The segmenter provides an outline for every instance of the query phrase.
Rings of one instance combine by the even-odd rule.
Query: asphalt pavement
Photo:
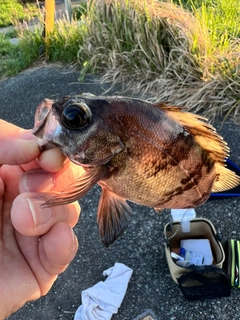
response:
[[[152,320],[161,319],[176,320],[180,319],[197,320],[219,319],[224,320],[238,320],[240,316],[240,289],[232,288],[231,296],[227,298],[199,301],[188,301],[182,295],[178,287],[172,280],[170,276],[164,252],[164,226],[170,219],[169,211],[165,211],[162,215],[157,213],[152,209],[131,204],[133,211],[133,218],[125,233],[107,250],[100,241],[96,219],[96,211],[100,191],[98,187],[94,187],[80,202],[82,209],[81,217],[75,228],[79,243],[79,250],[74,260],[63,274],[59,276],[49,293],[40,299],[29,303],[9,318],[11,320],[38,320],[43,319],[60,320],[68,320],[73,319],[75,311],[81,303],[81,292],[100,281],[102,276],[102,271],[114,265],[115,262],[121,262],[133,269],[133,274],[129,284],[127,292],[118,313],[111,318],[115,320],[128,320],[139,319]],[[44,98],[57,99],[66,95],[73,95],[85,92],[101,95],[108,86],[101,86],[98,77],[87,76],[82,84],[78,81],[79,72],[72,69],[64,69],[60,67],[45,66],[38,68],[32,68],[13,77],[0,82],[0,118],[25,128],[32,128],[35,110],[37,106]],[[210,219],[221,234],[223,241],[230,239],[240,239],[240,216],[239,212],[240,198],[235,197],[208,201],[196,210],[198,217],[204,217]],[[215,124],[218,130],[228,143],[231,149],[231,160],[240,166],[240,134],[239,127],[229,120],[220,128],[220,123]],[[116,93],[111,90],[110,94]]]

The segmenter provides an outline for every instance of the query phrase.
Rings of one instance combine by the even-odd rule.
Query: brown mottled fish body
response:
[[[224,160],[228,155],[229,150],[225,142],[203,118],[187,112],[183,112],[181,108],[170,106],[164,103],[154,104],[141,100],[118,96],[108,97],[99,97],[86,94],[80,96],[63,98],[57,102],[46,100],[39,106],[36,115],[34,134],[48,143],[57,146],[66,156],[74,162],[85,167],[86,172],[82,180],[66,189],[57,197],[53,198],[48,205],[55,205],[73,201],[82,196],[96,183],[103,187],[98,209],[98,222],[103,242],[108,245],[121,235],[129,220],[130,209],[125,201],[126,200],[158,209],[165,208],[190,208],[198,206],[208,199],[211,192],[229,189],[239,184],[239,177],[225,167]]]

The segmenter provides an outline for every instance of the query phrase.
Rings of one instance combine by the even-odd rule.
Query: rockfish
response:
[[[85,173],[71,185],[66,187],[60,194],[47,201],[45,205],[50,206],[59,205],[72,202],[82,197],[97,183],[101,186],[102,190],[99,202],[97,217],[101,239],[106,246],[114,242],[123,232],[129,223],[131,215],[131,210],[125,200],[154,208],[158,211],[164,208],[193,208],[202,204],[207,200],[211,192],[217,192],[233,188],[240,184],[240,178],[224,166],[230,149],[222,137],[217,134],[215,129],[201,116],[187,112],[183,108],[170,105],[166,103],[152,103],[138,99],[119,96],[96,96],[89,94],[83,94],[78,96],[64,97],[56,102],[46,99],[38,106],[36,113],[33,134],[44,140],[40,145],[47,147],[55,146],[74,163],[84,167]]]

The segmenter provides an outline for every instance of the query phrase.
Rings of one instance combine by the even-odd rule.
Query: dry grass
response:
[[[191,14],[174,5],[155,1],[145,0],[141,2],[134,0],[125,1],[123,0],[96,0],[91,3],[92,8],[91,12],[88,16],[88,36],[85,41],[79,52],[79,61],[84,60],[88,56],[88,62],[83,71],[90,67],[95,72],[105,72],[105,80],[117,82],[128,82],[132,77],[141,82],[144,73],[144,81],[148,82],[160,76],[166,79],[173,78],[195,80],[201,78],[201,71],[195,57],[192,53],[196,34],[198,35],[198,42],[204,42],[201,38],[201,31],[197,22]]]
[[[78,56],[79,62],[83,65],[82,74],[89,71],[97,73],[103,73],[102,81],[114,84],[122,83],[124,91],[131,88],[134,94],[141,95],[155,101],[170,101],[176,104],[187,106],[193,111],[200,112],[212,120],[219,115],[232,115],[236,118],[240,105],[240,98],[239,53],[239,39],[229,39],[224,36],[221,45],[214,47],[212,41],[213,34],[209,34],[208,25],[204,23],[206,17],[199,19],[200,13],[195,15],[171,3],[167,3],[151,0],[140,1],[136,0],[94,0],[89,2],[88,15],[85,21],[88,30],[88,34],[79,50]],[[226,44],[231,42],[231,51]]]

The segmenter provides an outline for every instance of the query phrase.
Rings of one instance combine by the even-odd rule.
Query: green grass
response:
[[[28,34],[26,31],[24,37],[19,43],[19,45],[14,45],[10,43],[10,39],[20,36],[24,23],[21,27],[17,26],[24,21],[29,21],[40,13],[37,9],[36,4],[28,4],[24,5],[16,0],[1,0],[0,5],[0,27],[14,26],[4,33],[0,33],[0,78],[14,75],[33,64],[37,60],[39,59],[39,34],[35,33]],[[42,38],[42,43],[44,42]]]
[[[47,59],[50,61],[56,62],[58,61],[64,63],[72,63],[77,64],[78,60],[78,56],[79,46],[82,45],[84,37],[86,33],[86,28],[84,24],[80,24],[75,21],[71,24],[64,20],[58,21],[54,30],[50,37],[49,36],[49,41],[47,49]]]
[[[77,64],[79,47],[83,40],[84,35],[86,32],[86,27],[78,20],[84,12],[84,8],[74,10],[74,19],[72,23],[70,23],[65,19],[58,20],[55,24],[54,30],[47,41],[44,37],[44,21],[43,14],[39,13],[39,23],[34,28],[34,30],[30,30],[27,23],[20,24],[19,26],[9,30],[6,34],[0,34],[0,42],[1,46],[0,51],[0,78],[2,78],[14,75],[39,61],[44,60],[51,62],[58,62],[72,64]],[[13,37],[18,37],[19,41],[19,45],[12,45],[9,39]]]
[[[4,35],[0,33],[0,78],[14,75],[30,66],[39,59],[39,48],[43,42],[42,38],[37,35],[29,32],[29,36],[25,35],[25,38],[17,45],[11,44],[8,38]],[[31,50],[28,49],[31,48]]]
[[[30,32],[24,25],[17,31],[20,42],[18,46],[13,46],[9,44],[7,37],[0,37],[1,44],[0,57],[0,76],[7,76],[16,73],[42,59],[49,61],[68,63],[74,63],[81,71],[80,79],[84,78],[85,73],[90,72],[103,75],[102,81],[107,81],[113,84],[121,83],[126,89],[131,87],[134,93],[155,100],[171,101],[180,105],[185,105],[195,112],[200,112],[212,119],[219,115],[232,115],[236,118],[239,114],[240,102],[240,75],[239,71],[240,63],[240,0],[178,0],[161,2],[153,0],[89,0],[82,10],[74,10],[77,19],[73,19],[71,23],[65,19],[58,21],[53,32],[46,42],[42,35],[44,23],[43,16],[34,32]]]
[[[17,22],[26,20],[28,21],[33,18],[37,14],[37,10],[36,3],[34,4],[28,4],[24,5],[17,0],[1,0],[0,5],[0,27],[5,27],[7,26],[16,24]]]

